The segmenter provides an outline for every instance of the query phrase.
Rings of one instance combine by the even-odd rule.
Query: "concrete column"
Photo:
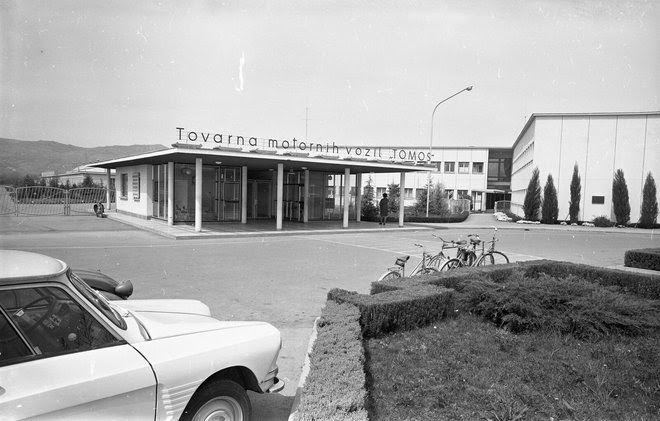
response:
[[[399,227],[403,227],[404,225],[404,205],[405,199],[404,201],[405,193],[405,172],[401,172],[400,175],[400,193],[399,216]]]
[[[202,164],[202,158],[196,158],[195,163],[195,232],[201,232],[202,226]]]
[[[277,167],[277,191],[276,214],[276,230],[282,230],[283,210],[283,177],[284,179],[283,170],[283,164],[278,162]]]
[[[309,217],[309,184],[310,186],[309,178],[310,172],[307,168],[304,171],[304,180],[305,178],[304,187],[303,210],[303,223],[308,223]]]
[[[248,166],[242,166],[241,179],[241,223],[246,225],[247,221],[247,205],[248,199],[247,201],[248,171]]]
[[[167,167],[167,222],[169,226],[172,226],[174,222],[174,162],[168,162]]]
[[[106,205],[105,207],[108,212],[111,208],[111,169],[109,168],[107,169],[106,170],[106,184],[107,188],[106,193]]]
[[[356,221],[359,222],[361,221],[361,212],[362,190],[362,173],[358,173],[357,175],[356,173]]]
[[[343,219],[343,223],[342,228],[348,228],[349,215],[350,201],[350,169],[346,167],[344,175],[344,202]]]

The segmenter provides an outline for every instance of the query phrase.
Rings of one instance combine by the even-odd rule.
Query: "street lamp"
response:
[[[432,155],[433,135],[433,123],[435,111],[437,110],[438,106],[465,91],[471,91],[473,87],[471,84],[470,86],[466,87],[461,90],[437,103],[433,111],[431,121],[430,137],[429,158],[429,163],[430,165]],[[431,173],[430,169],[428,173],[427,188],[426,218],[429,214],[430,192]]]

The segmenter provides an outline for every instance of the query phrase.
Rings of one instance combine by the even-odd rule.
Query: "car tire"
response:
[[[234,381],[222,379],[209,382],[196,392],[186,407],[180,419],[186,421],[199,421],[209,419],[221,419],[235,421],[250,421],[252,409],[249,398],[244,388]]]

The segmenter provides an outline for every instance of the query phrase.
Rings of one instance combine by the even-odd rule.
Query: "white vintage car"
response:
[[[212,318],[208,307],[196,300],[146,300],[108,301],[74,274],[64,262],[44,255],[19,251],[0,250],[0,420],[34,418],[45,419],[88,420],[92,419],[155,420],[183,419],[188,420],[250,420],[251,406],[246,390],[262,393],[280,391],[285,384],[277,378],[277,359],[282,346],[280,332],[269,324],[262,322],[224,322]]]

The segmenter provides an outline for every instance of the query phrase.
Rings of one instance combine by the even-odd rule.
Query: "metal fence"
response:
[[[65,215],[94,213],[93,205],[100,202],[105,204],[107,199],[107,188],[85,188],[63,189],[53,187],[37,186],[22,187],[0,186],[0,215]],[[110,190],[110,202],[115,204],[115,190]]]

